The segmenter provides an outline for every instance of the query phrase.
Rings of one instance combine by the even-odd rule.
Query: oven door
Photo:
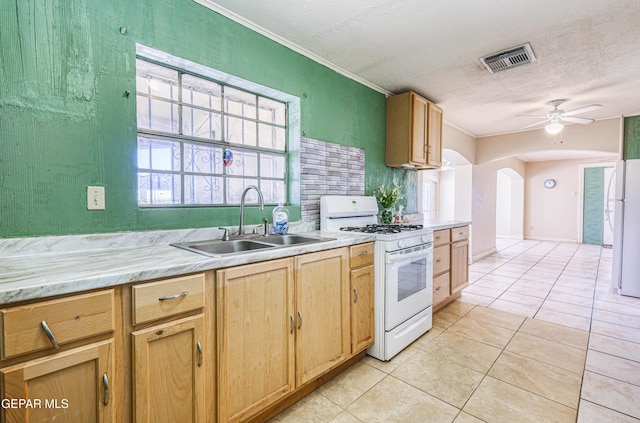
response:
[[[432,305],[432,281],[433,259],[433,249],[432,242],[418,246],[385,253],[385,284],[386,288],[385,297],[385,330],[390,330]]]

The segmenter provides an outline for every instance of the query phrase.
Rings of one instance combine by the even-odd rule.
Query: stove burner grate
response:
[[[388,234],[399,233],[407,231],[414,231],[418,230],[423,229],[423,225],[409,225],[379,224],[372,224],[364,226],[357,226],[343,227],[339,229],[342,231],[357,232],[377,234]]]

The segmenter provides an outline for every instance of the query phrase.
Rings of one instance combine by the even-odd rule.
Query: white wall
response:
[[[524,178],[512,169],[500,169],[497,173],[496,203],[496,236],[518,239],[523,239],[524,213]]]
[[[488,137],[478,138],[476,149],[476,162],[480,163],[515,156],[525,157],[537,155],[541,153],[552,153],[558,158],[571,153],[580,152],[591,152],[596,157],[601,157],[610,154],[618,154],[620,150],[621,128],[621,118],[615,118],[595,122],[588,125],[567,125],[559,136],[549,135],[544,129]]]
[[[473,166],[469,164],[467,165],[457,165],[455,168],[455,195],[454,199],[455,203],[454,212],[452,219],[462,221],[472,221],[472,182]]]
[[[472,202],[472,216],[474,239],[471,253],[474,260],[481,258],[496,251],[496,203],[497,171],[503,168],[511,168],[524,178],[526,173],[526,163],[516,158],[509,158],[500,160],[478,164],[473,167]]]
[[[463,156],[467,163],[476,164],[476,138],[444,122],[443,126],[442,143],[443,149],[453,150]]]
[[[611,157],[593,159],[549,161],[545,162],[531,162],[526,164],[525,201],[525,238],[529,239],[552,240],[572,242],[579,242],[581,238],[581,210],[582,204],[581,195],[583,174],[583,165],[593,163],[611,164]],[[556,179],[556,187],[552,189],[544,188],[544,181],[548,179]]]

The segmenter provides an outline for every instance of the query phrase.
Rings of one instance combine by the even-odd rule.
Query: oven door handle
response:
[[[434,248],[430,245],[429,247],[421,249],[420,250],[408,253],[391,253],[386,255],[385,263],[389,264],[400,260],[413,259],[411,258],[423,257],[427,256]]]

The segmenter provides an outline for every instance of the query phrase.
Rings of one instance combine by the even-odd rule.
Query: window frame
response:
[[[225,136],[222,132],[219,140],[180,134],[181,127],[174,133],[161,131],[140,127],[136,121],[136,153],[138,149],[138,139],[143,138],[163,141],[178,142],[181,153],[185,152],[185,145],[192,144],[230,150],[241,153],[249,152],[257,154],[256,176],[240,176],[229,174],[224,166],[220,173],[203,173],[208,177],[221,178],[222,188],[222,203],[203,203],[193,204],[185,203],[186,177],[201,175],[201,173],[185,170],[184,154],[181,154],[180,170],[160,170],[151,168],[141,168],[136,161],[136,179],[139,174],[174,174],[180,176],[180,202],[147,204],[139,202],[139,182],[136,180],[136,201],[139,208],[144,209],[190,208],[197,207],[237,207],[239,202],[228,202],[228,181],[235,179],[256,181],[259,185],[262,180],[282,182],[284,186],[285,204],[294,205],[300,202],[300,193],[295,187],[299,186],[300,101],[298,97],[198,64],[140,44],[136,44],[136,58],[178,72],[178,90],[182,90],[181,83],[183,75],[190,75],[220,84],[223,92],[225,87],[240,90],[256,96],[256,118],[241,117],[245,121],[254,122],[256,126],[256,141],[259,137],[259,123],[265,123],[259,119],[259,98],[285,103],[285,126],[270,122],[269,126],[285,129],[285,150],[260,147],[258,142],[253,146],[225,141]],[[260,157],[263,154],[284,158],[284,178],[261,176]],[[220,110],[220,115],[223,122],[229,117],[238,117],[233,113],[224,112]],[[193,106],[184,102],[181,97],[170,101],[171,104]],[[152,95],[145,95],[140,97],[151,99]],[[178,124],[181,125],[182,118],[180,113]],[[136,90],[136,103],[139,95]],[[265,204],[278,204],[274,201]]]

